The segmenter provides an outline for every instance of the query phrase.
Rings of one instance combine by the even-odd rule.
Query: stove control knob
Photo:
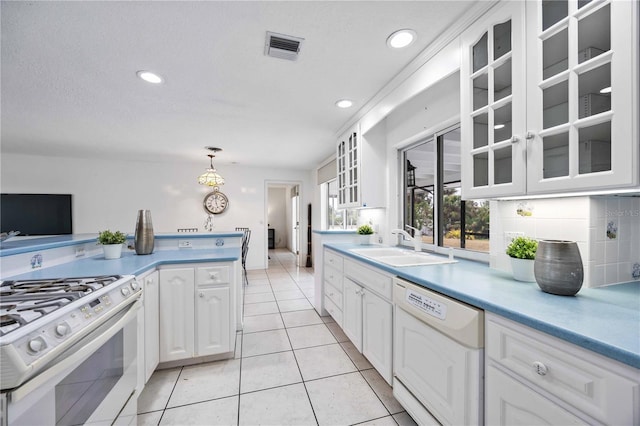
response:
[[[34,339],[33,339],[28,342],[28,348],[30,352],[35,354],[39,352],[46,347],[46,344],[42,338],[38,337]]]
[[[129,288],[125,287],[124,286],[121,290],[122,295],[126,297],[127,296],[131,293],[130,292]]]
[[[63,337],[69,333],[70,329],[69,325],[68,324],[63,322],[63,323],[58,324],[55,328],[55,332],[56,336],[61,337]]]
[[[139,287],[139,285],[137,281],[135,280],[134,279],[131,283],[131,287],[134,291],[138,289]]]

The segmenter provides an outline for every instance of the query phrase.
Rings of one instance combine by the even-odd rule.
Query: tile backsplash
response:
[[[584,267],[584,287],[597,287],[617,283],[640,280],[640,197],[599,196],[508,201],[497,201],[492,203],[491,226],[491,267],[509,272],[511,271],[510,261],[505,252],[509,240],[504,234],[522,233],[527,236],[538,239],[555,239],[577,241]]]

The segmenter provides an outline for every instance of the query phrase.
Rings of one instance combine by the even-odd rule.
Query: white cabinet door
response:
[[[196,356],[202,356],[228,352],[231,350],[230,341],[231,334],[230,325],[230,291],[229,287],[221,287],[217,288],[198,288],[196,291]]]
[[[638,31],[638,1],[588,1],[570,0],[566,1],[527,1],[527,56],[531,59],[527,66],[527,127],[534,137],[529,143],[529,158],[527,166],[527,185],[529,193],[548,192],[628,186],[638,182],[638,152],[637,119],[638,75],[637,71]]]
[[[338,202],[338,208],[360,207],[361,203],[361,196],[360,175],[361,167],[360,146],[361,148],[359,127],[357,125],[338,140],[337,153]]]
[[[160,362],[164,362],[194,357],[194,272],[193,268],[182,268],[178,269],[160,269],[160,307],[161,311],[160,320]]]
[[[392,332],[393,316],[392,304],[371,292],[363,289],[364,293],[362,307],[362,353],[389,384],[392,384],[392,378],[393,374],[392,367]]]
[[[160,336],[159,299],[159,272],[155,271],[144,277],[142,283],[144,290],[144,321],[145,325],[144,340],[144,371],[145,383],[148,381],[159,363],[159,353],[160,345],[159,340]]]
[[[343,304],[342,327],[344,332],[358,350],[362,353],[362,301],[363,289],[351,280],[345,277],[343,283],[344,287],[343,296]]]
[[[525,2],[503,2],[469,28],[462,36],[461,79],[461,126],[462,194],[465,199],[481,198],[521,194],[525,194],[526,135],[525,34],[524,16]]]
[[[493,425],[515,426],[520,425],[579,425],[588,424],[520,382],[510,377],[490,364],[485,372],[486,382],[485,406],[486,410],[486,424]]]

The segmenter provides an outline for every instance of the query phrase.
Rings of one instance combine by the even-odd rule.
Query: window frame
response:
[[[460,120],[456,119],[435,128],[422,132],[406,144],[397,147],[398,170],[400,174],[399,185],[399,198],[402,202],[398,214],[398,228],[405,229],[405,221],[408,216],[407,196],[407,151],[411,149],[426,143],[433,143],[435,152],[434,158],[435,184],[427,186],[434,189],[433,202],[433,243],[422,243],[422,248],[440,254],[446,254],[453,252],[454,256],[471,260],[489,263],[490,257],[490,248],[488,252],[474,251],[464,248],[464,241],[459,247],[448,247],[443,245],[444,235],[442,224],[443,220],[443,211],[441,207],[444,194],[443,191],[446,185],[458,182],[462,185],[462,181],[443,182],[443,173],[444,155],[443,142],[440,137],[452,131],[460,128]],[[413,243],[400,238],[400,245],[413,247]],[[461,210],[465,208],[465,204],[467,200],[461,199]],[[409,229],[410,234],[414,232]]]

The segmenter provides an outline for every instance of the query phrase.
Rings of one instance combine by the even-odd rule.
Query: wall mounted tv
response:
[[[0,232],[19,231],[21,235],[55,235],[72,233],[72,194],[17,194],[1,193],[0,198]]]

